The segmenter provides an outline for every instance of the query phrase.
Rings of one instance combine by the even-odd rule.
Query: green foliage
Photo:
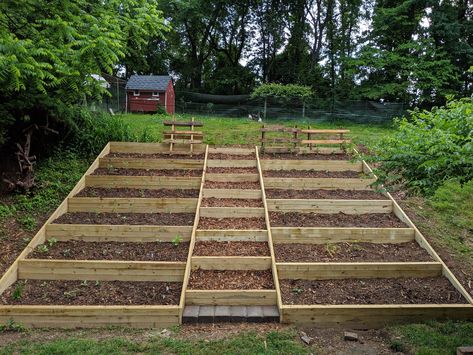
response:
[[[10,319],[6,324],[2,325],[0,325],[0,332],[23,332],[27,329],[20,323],[16,323],[13,319]]]
[[[306,86],[291,84],[286,85],[275,83],[270,83],[268,84],[263,84],[257,87],[252,93],[251,98],[260,98],[275,97],[287,99],[296,99],[305,100],[314,95],[314,94],[310,86]]]
[[[25,215],[17,218],[18,221],[26,231],[33,231],[36,229],[37,223],[35,218],[29,215]]]
[[[444,182],[451,179],[457,179],[461,184],[473,179],[473,100],[469,98],[456,101],[450,101],[445,107],[435,108],[430,111],[413,110],[408,118],[403,118],[397,121],[398,127],[397,133],[382,140],[376,148],[376,156],[367,159],[381,162],[376,170],[381,182],[388,186],[403,185],[412,190],[430,195]]]
[[[175,247],[178,247],[182,241],[183,240],[181,235],[176,235],[175,238],[173,238],[172,242]]]
[[[21,299],[23,292],[24,287],[24,283],[22,281],[18,281],[16,284],[12,294],[12,298],[13,300],[17,300]]]

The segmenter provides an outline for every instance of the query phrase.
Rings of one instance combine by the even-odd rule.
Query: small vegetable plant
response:
[[[175,238],[173,238],[172,242],[175,247],[178,247],[182,241],[183,240],[181,236],[180,235],[176,235]]]

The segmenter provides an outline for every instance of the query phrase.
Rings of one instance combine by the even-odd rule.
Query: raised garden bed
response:
[[[202,153],[190,155],[184,154],[170,154],[156,153],[152,154],[130,153],[110,153],[104,157],[109,158],[129,158],[152,159],[163,159],[174,160],[178,159],[191,160],[189,159],[196,160],[202,160],[205,158],[205,154]]]
[[[199,269],[191,272],[188,287],[188,289],[197,290],[234,290],[257,289],[274,289],[274,286],[272,274],[270,270],[253,271],[247,270],[205,270]]]
[[[113,281],[83,281],[45,280],[21,280],[9,287],[0,297],[1,304],[18,305],[175,305],[179,304],[182,285],[180,282],[147,282]]]
[[[198,198],[199,194],[199,189],[148,189],[126,188],[102,188],[86,187],[74,196],[79,197],[128,197],[151,198]]]
[[[291,305],[350,304],[457,304],[468,303],[446,278],[439,277],[431,278],[395,278],[361,279],[315,280],[281,280],[280,284],[283,303]]]
[[[28,258],[43,259],[84,260],[119,260],[142,261],[187,261],[189,242],[181,242],[177,237],[175,242],[96,242],[74,241],[76,240],[54,242],[50,241],[37,247],[33,252],[28,255]]]
[[[201,206],[204,207],[263,207],[263,203],[261,199],[243,199],[221,198],[206,198],[202,200]]]
[[[255,160],[256,158],[255,153],[248,154],[244,155],[231,154],[217,153],[209,153],[208,155],[208,159],[223,160]]]
[[[260,155],[260,159],[266,159],[289,160],[348,160],[352,159],[352,156],[345,154],[315,154],[317,153],[309,154],[303,154],[281,153],[266,153]]]
[[[336,213],[330,214],[304,213],[290,212],[269,212],[271,225],[273,227],[281,226],[282,227],[365,227],[388,228],[404,228],[408,226],[401,221],[392,213],[377,213],[355,214]]]
[[[413,262],[432,261],[431,256],[415,242],[411,242],[391,244],[384,244],[360,242],[355,243],[333,243],[321,245],[315,244],[302,244],[298,243],[284,244],[275,244],[274,246],[276,261],[279,262],[379,262]]]
[[[370,190],[346,190],[338,189],[330,190],[326,189],[312,190],[294,190],[272,189],[265,189],[267,199],[337,199],[352,200],[356,199],[367,200],[386,200],[387,198],[383,194]]]
[[[200,241],[195,244],[193,252],[193,256],[266,256],[270,255],[269,247],[267,242],[251,242],[247,241],[243,242],[230,242],[208,241]]]
[[[195,214],[193,213],[105,213],[83,212],[73,212],[71,213],[67,213],[54,220],[54,224],[91,224],[114,225],[163,225],[186,226],[193,225]]]
[[[243,182],[222,182],[206,181],[205,184],[205,188],[214,189],[250,189],[257,190],[261,189],[260,183],[258,182],[251,182],[247,181]]]
[[[247,174],[257,174],[258,172],[257,168],[255,167],[225,167],[208,167],[206,171],[208,172],[206,173],[217,174]]]
[[[353,171],[332,171],[302,170],[298,170],[293,169],[289,170],[263,170],[263,176],[268,177],[276,177],[299,178],[364,178],[369,176],[361,172]]]
[[[266,229],[266,224],[264,218],[257,217],[243,218],[221,218],[201,217],[199,222],[198,229],[202,230],[213,229],[231,229],[246,230],[244,229],[253,230],[262,230]]]
[[[112,168],[99,168],[94,171],[91,175],[108,175],[131,176],[164,176],[187,177],[199,177],[202,175],[202,171],[198,169],[142,169],[120,168]]]

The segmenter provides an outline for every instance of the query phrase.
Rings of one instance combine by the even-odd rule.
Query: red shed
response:
[[[132,75],[129,79],[126,85],[127,99],[127,112],[156,112],[160,105],[169,114],[174,114],[175,108],[175,97],[172,79],[169,75]]]

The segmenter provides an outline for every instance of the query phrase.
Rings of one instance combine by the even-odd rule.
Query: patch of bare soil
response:
[[[67,213],[54,220],[53,223],[58,224],[100,224],[123,225],[165,225],[186,226],[193,225],[195,213],[104,213],[82,212],[73,212],[71,213]]]
[[[202,170],[196,169],[143,169],[121,168],[97,168],[91,175],[108,175],[131,176],[164,176],[187,177],[198,177],[202,176]]]
[[[188,154],[167,154],[157,153],[153,154],[131,153],[110,153],[105,157],[110,158],[132,158],[155,159],[161,159],[174,160],[178,159],[189,160],[202,160],[205,158],[205,154],[201,153],[201,154],[186,155]]]
[[[88,281],[40,280],[26,280],[17,282],[8,288],[0,297],[1,304],[18,305],[178,305],[181,292],[182,284],[178,282],[154,282],[108,281]]]
[[[234,154],[214,153],[209,153],[208,155],[208,159],[217,160],[253,160],[257,159],[255,153],[249,154],[238,154],[240,155]]]
[[[188,287],[189,289],[202,290],[221,290],[230,289],[234,290],[253,289],[274,289],[274,286],[272,274],[270,270],[262,270],[258,271],[250,270],[204,270],[198,269],[191,272]]]
[[[367,227],[390,228],[405,228],[408,226],[401,221],[392,213],[382,213],[352,214],[339,213],[327,214],[308,213],[286,212],[269,212],[270,216],[271,226],[276,227],[278,226],[283,227]]]
[[[239,241],[235,242],[205,241],[200,241],[195,244],[193,252],[193,256],[269,256],[270,254],[269,248],[267,242],[256,242],[244,241],[246,242]]]
[[[293,160],[351,160],[352,156],[345,154],[319,154],[315,153],[311,154],[279,153],[266,153],[260,155],[260,159],[270,159]]]
[[[371,190],[344,190],[340,189],[328,190],[324,189],[312,190],[293,190],[271,189],[265,189],[267,199],[337,199],[352,200],[356,199],[367,200],[385,200],[389,199],[382,194]]]
[[[256,167],[208,167],[206,171],[207,173],[218,174],[222,173],[223,174],[247,174],[245,173],[252,174],[258,174],[258,171]]]
[[[204,207],[263,207],[263,203],[261,199],[243,199],[221,198],[215,198],[203,198],[201,206]]]
[[[261,189],[260,183],[258,182],[248,182],[250,181],[242,182],[224,182],[206,181],[204,185],[205,188],[214,189],[250,189],[257,190]]]
[[[367,178],[368,176],[360,172],[354,171],[339,171],[299,170],[292,169],[290,170],[263,170],[263,177],[277,177],[300,178]]]
[[[362,279],[318,280],[280,280],[282,300],[284,304],[299,304],[303,305],[314,304],[461,304],[467,302],[446,278],[439,277],[431,278],[396,278]]]
[[[313,244],[302,244],[298,243],[290,244],[275,244],[274,247],[277,262],[375,262],[379,261],[386,262],[409,262],[432,261],[431,256],[415,242],[411,242],[391,244],[385,244],[358,242],[356,243],[333,243],[321,245]]]
[[[265,230],[266,226],[265,219],[261,217],[237,218],[221,218],[201,217],[199,223],[198,228],[199,230],[216,229],[226,230],[230,229],[245,230],[245,229],[252,230]]]
[[[28,258],[43,259],[89,260],[122,260],[145,261],[186,261],[188,253],[189,243],[176,241],[176,243],[166,242],[98,242],[72,241],[60,241],[49,247],[45,250],[41,247],[36,248],[33,252],[28,255]]]
[[[198,198],[199,194],[199,189],[147,189],[125,188],[104,188],[86,187],[74,196],[79,197],[100,197],[104,198],[115,197],[127,197],[150,198]]]

